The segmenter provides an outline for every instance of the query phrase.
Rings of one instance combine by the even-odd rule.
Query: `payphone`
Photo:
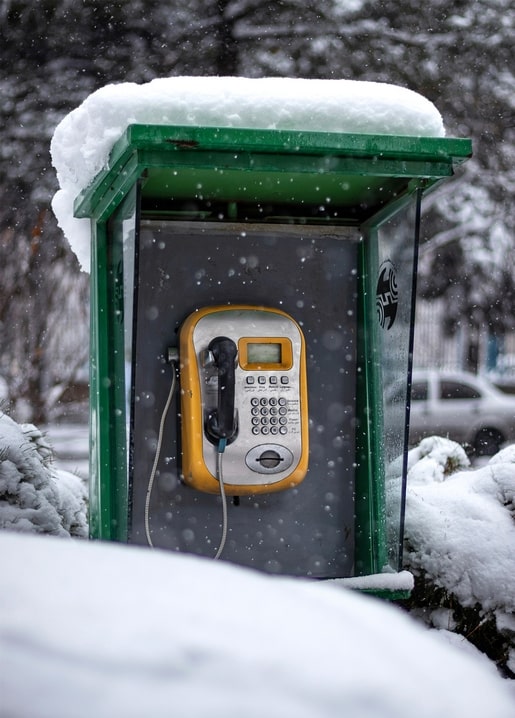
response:
[[[168,357],[173,367],[172,384],[161,418],[159,437],[145,501],[145,532],[148,545],[154,547],[150,527],[150,501],[162,446],[164,425],[176,387],[176,370],[179,369],[181,458],[179,462],[181,479],[190,488],[209,494],[219,494],[222,499],[222,536],[214,558],[219,559],[225,547],[228,527],[227,496],[241,497],[281,491],[295,487],[304,479],[308,468],[308,413],[305,339],[299,324],[283,310],[260,306],[240,305],[217,305],[196,310],[188,316],[179,329],[179,351],[169,347]]]
[[[179,353],[181,397],[182,477],[187,484],[201,491],[218,494],[220,490],[216,453],[224,453],[224,488],[228,495],[246,495],[278,491],[295,486],[305,477],[308,463],[308,424],[305,343],[301,329],[291,316],[277,309],[248,306],[217,306],[202,309],[190,315],[181,327]]]

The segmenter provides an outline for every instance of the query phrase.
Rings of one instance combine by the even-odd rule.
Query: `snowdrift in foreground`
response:
[[[380,718],[513,718],[515,705],[505,682],[480,660],[460,652],[418,626],[397,609],[372,598],[321,583],[267,576],[223,563],[140,548],[57,539],[0,532],[0,550],[3,558],[0,576],[0,653],[7,658],[0,674],[1,709],[9,716],[96,718],[159,716],[230,718],[276,716],[283,718],[324,718],[329,717]]]
[[[429,100],[408,89],[383,83],[336,80],[314,80],[283,78],[203,77],[172,77],[156,79],[143,85],[132,83],[110,84],[96,91],[63,119],[56,129],[51,144],[52,159],[61,189],[54,196],[53,208],[59,223],[85,271],[89,271],[89,220],[73,219],[73,202],[107,164],[110,151],[130,123],[148,124],[247,128],[439,137],[445,135],[441,115]]]
[[[18,531],[50,534],[65,537],[76,536],[85,538],[88,534],[87,511],[87,492],[83,481],[75,475],[55,469],[53,465],[53,451],[38,428],[28,424],[19,425],[6,415],[0,413],[0,529],[8,528]]]

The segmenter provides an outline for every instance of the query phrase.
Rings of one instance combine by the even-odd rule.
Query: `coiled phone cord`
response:
[[[177,380],[176,371],[177,366],[175,361],[171,361],[172,371],[172,380],[170,390],[161,416],[155,454],[147,489],[145,501],[144,516],[145,532],[148,545],[154,549],[150,531],[150,501],[162,447],[165,421],[175,392]],[[227,500],[224,483],[223,472],[223,464],[222,457],[227,443],[227,439],[221,438],[218,443],[217,450],[216,472],[220,487],[220,495],[222,502],[222,534],[219,546],[216,554],[213,559],[218,561],[224,549],[227,537],[228,525]]]

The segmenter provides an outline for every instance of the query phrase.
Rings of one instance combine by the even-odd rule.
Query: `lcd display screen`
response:
[[[250,342],[247,346],[247,362],[250,364],[280,364],[282,360],[281,345],[280,343],[258,343]]]

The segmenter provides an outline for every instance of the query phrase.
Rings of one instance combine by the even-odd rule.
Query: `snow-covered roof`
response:
[[[391,84],[342,80],[316,80],[281,78],[205,77],[173,77],[157,79],[142,85],[132,83],[110,84],[93,93],[81,105],[66,116],[56,128],[51,145],[52,160],[57,173],[60,189],[54,197],[53,208],[59,223],[85,269],[89,262],[89,220],[73,218],[73,206],[76,198],[107,165],[112,147],[130,124],[147,124],[287,130],[431,137],[441,137],[445,134],[441,115],[432,103],[417,93]]]

